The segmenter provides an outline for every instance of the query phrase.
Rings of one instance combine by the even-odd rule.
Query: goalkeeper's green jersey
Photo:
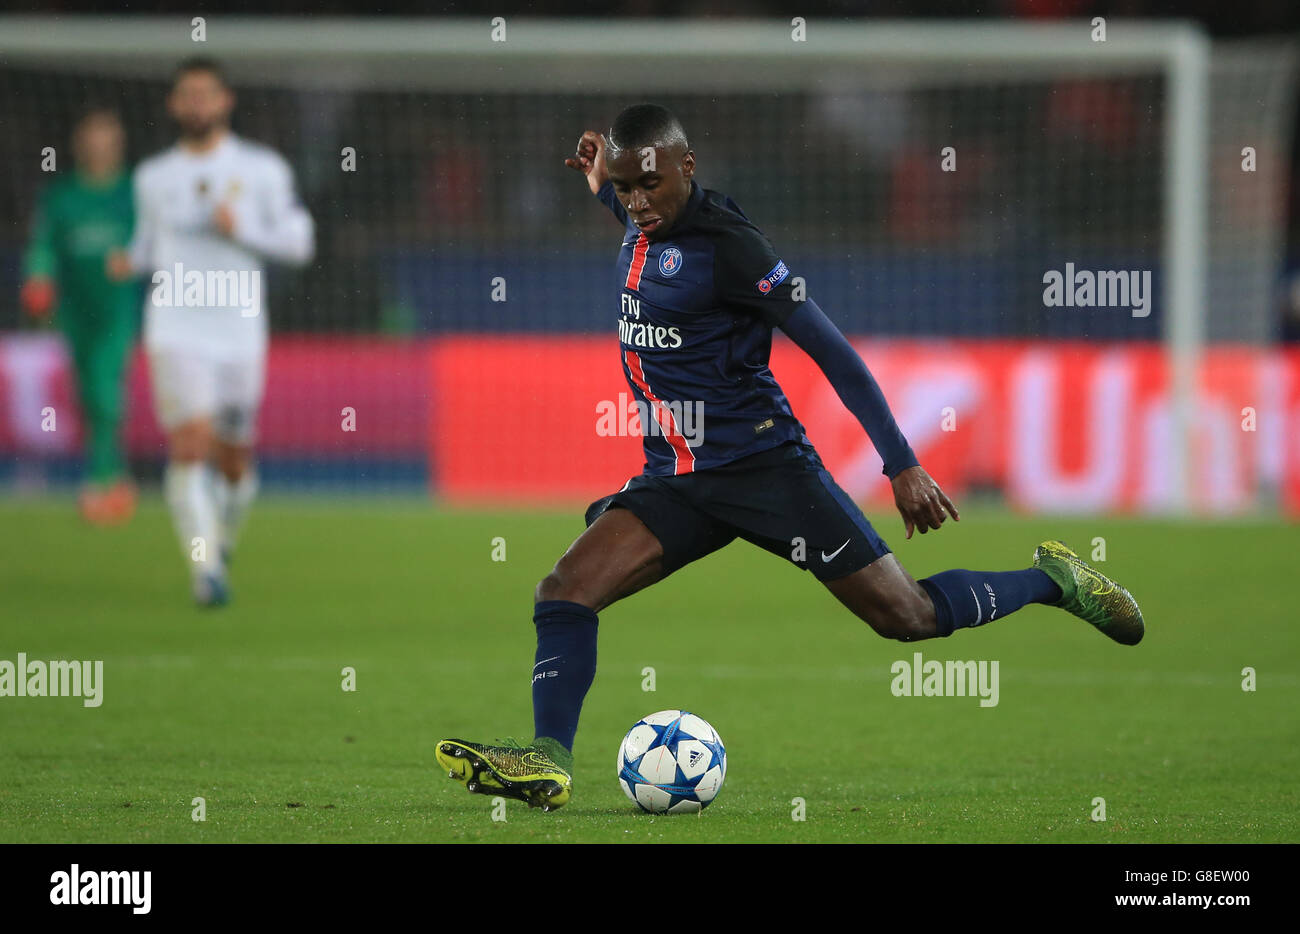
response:
[[[58,312],[65,326],[108,325],[118,316],[135,314],[138,291],[134,281],[114,282],[106,274],[106,257],[111,250],[127,248],[133,231],[134,215],[130,174],[125,171],[108,181],[94,184],[79,173],[53,181],[42,195],[34,221],[29,249],[25,255],[24,271],[27,276],[50,276],[58,286]]]

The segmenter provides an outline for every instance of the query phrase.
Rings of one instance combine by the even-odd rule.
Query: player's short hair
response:
[[[667,147],[679,142],[685,149],[689,149],[689,142],[680,122],[672,112],[661,105],[645,103],[628,107],[618,114],[608,133],[608,141],[611,148],[617,151],[639,150],[646,147]]]
[[[106,121],[122,125],[122,118],[117,108],[111,104],[98,102],[94,102],[86,105],[77,112],[74,122],[74,128],[79,128],[90,122],[99,121]]]
[[[196,72],[206,72],[215,77],[222,87],[229,89],[230,85],[223,67],[216,59],[206,56],[192,56],[180,62],[173,73],[172,82],[173,88],[183,77]]]

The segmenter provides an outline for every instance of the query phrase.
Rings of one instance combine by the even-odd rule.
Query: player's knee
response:
[[[87,421],[96,424],[120,420],[120,412],[116,406],[98,398],[94,398],[83,401],[83,410]]]
[[[540,580],[535,589],[535,602],[562,600],[572,600],[574,593],[573,589],[558,567]]]
[[[565,601],[580,604],[594,610],[602,609],[607,602],[597,599],[593,599],[590,588],[582,584],[578,576],[568,571],[561,562],[536,585],[535,592],[535,602],[550,601]]]
[[[936,635],[936,621],[932,604],[928,596],[921,592],[920,596],[912,595],[908,599],[895,602],[877,614],[873,624],[881,635],[902,642],[912,642],[930,638]]]
[[[212,442],[210,430],[206,424],[201,422],[194,422],[181,426],[172,432],[169,439],[169,455],[171,459],[183,462],[191,462],[205,460],[210,456]]]
[[[233,449],[228,446],[221,445],[217,453],[216,462],[219,470],[228,483],[235,484],[241,480],[249,466],[249,458],[243,450]]]
[[[200,462],[207,459],[207,449],[200,439],[189,437],[180,437],[170,445],[170,456],[172,460],[185,463]]]

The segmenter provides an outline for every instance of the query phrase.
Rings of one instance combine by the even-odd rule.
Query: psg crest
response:
[[[683,256],[680,250],[675,247],[669,247],[662,252],[659,258],[659,269],[662,275],[666,277],[672,277],[680,270],[683,260]]]

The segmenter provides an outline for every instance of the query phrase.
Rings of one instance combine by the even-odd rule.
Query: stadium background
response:
[[[1165,312],[1161,244],[1166,87],[1154,70],[1099,74],[1067,64],[1053,70],[1008,68],[981,79],[935,66],[909,74],[831,69],[812,89],[746,89],[744,80],[640,96],[626,91],[446,90],[437,74],[398,79],[348,59],[341,78],[319,60],[279,71],[232,59],[237,132],[274,146],[289,159],[317,226],[317,260],[303,273],[270,272],[272,342],[260,459],[268,490],[325,492],[428,492],[450,503],[573,503],[603,492],[640,468],[638,439],[599,437],[595,406],[624,392],[611,336],[615,224],[561,161],[583,127],[602,127],[623,106],[648,95],[677,111],[693,140],[702,184],[729,193],[764,231],[874,368],[924,463],[953,494],[991,493],[1027,510],[1162,510],[1170,505],[1166,474],[1167,377],[1160,342]],[[1204,395],[1199,401],[1193,504],[1208,511],[1300,510],[1300,362],[1286,340],[1296,337],[1287,259],[1297,216],[1292,201],[1295,58],[1286,11],[1221,18],[1206,10],[1207,28],[1255,35],[1214,42],[1210,86],[1211,182]],[[0,150],[0,318],[0,479],[19,496],[65,487],[79,475],[76,432],[41,432],[37,415],[45,404],[75,413],[65,354],[57,337],[22,320],[15,298],[28,221],[43,180],[35,154],[42,145],[64,145],[74,118],[91,100],[118,106],[126,122],[131,163],[172,144],[163,104],[169,64],[195,50],[178,19],[174,49],[153,47],[132,62],[58,61],[11,55],[0,59],[5,132]],[[856,497],[887,496],[870,444],[805,357],[778,338],[773,366],[827,462]],[[1151,270],[1155,292],[1148,318],[1113,309],[1045,309],[1041,274],[1068,262],[1085,269]],[[137,476],[156,477],[163,452],[139,354],[130,373],[128,445]],[[1103,4],[1007,4],[998,11],[1011,18],[1108,14]],[[1241,145],[1257,147],[1259,171],[1240,172]],[[1242,407],[1259,409],[1259,431],[1239,430]],[[957,172],[939,171],[941,147],[955,148]],[[357,171],[340,171],[340,150],[356,147]],[[344,407],[356,411],[356,432],[341,430]],[[949,405],[958,430],[939,428]]]

